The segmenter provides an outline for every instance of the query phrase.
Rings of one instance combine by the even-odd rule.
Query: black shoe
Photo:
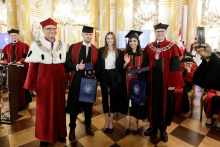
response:
[[[167,142],[168,141],[168,137],[166,131],[162,131],[160,132],[161,138],[161,139],[163,142]]]
[[[212,124],[206,124],[208,123],[205,124],[207,128],[211,128]]]
[[[149,136],[150,135],[154,132],[156,131],[156,130],[152,128],[148,128],[144,133],[145,136]]]
[[[25,110],[29,107],[29,104],[28,104],[24,106]]]
[[[19,106],[18,111],[23,111],[28,109],[24,106],[21,107],[20,108]]]
[[[125,133],[128,134],[130,133],[130,130],[125,128]]]
[[[217,127],[214,128],[218,131],[220,131],[220,127],[215,126]]]
[[[136,135],[138,131],[139,130],[133,130],[133,134]]]
[[[48,145],[48,143],[46,142],[42,142],[41,140],[40,145],[40,147],[47,147]]]
[[[66,138],[59,137],[58,140],[59,141],[62,143],[66,142]]]
[[[107,133],[109,128],[103,128],[105,134],[106,133]]]
[[[114,128],[110,129],[107,130],[109,131],[107,132],[112,133]]]

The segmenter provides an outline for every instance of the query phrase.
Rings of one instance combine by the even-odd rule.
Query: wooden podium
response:
[[[8,107],[9,114],[8,119],[2,118],[0,118],[0,123],[3,123],[10,124],[14,122],[21,117],[22,117],[22,115],[18,115],[18,101],[19,83],[20,73],[20,69],[23,65],[14,64],[8,65],[8,63],[0,63],[0,76],[3,76],[1,77],[3,80],[3,77],[7,78],[7,84],[8,84],[7,88],[9,103],[9,109]],[[4,76],[2,70],[4,69],[6,70],[6,74]],[[0,90],[2,90],[1,88]],[[6,68],[3,68],[4,67]]]

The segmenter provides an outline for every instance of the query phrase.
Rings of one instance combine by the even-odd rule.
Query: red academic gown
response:
[[[66,76],[65,69],[63,63],[57,64],[30,63],[30,65],[27,77],[24,88],[31,90],[36,89],[36,114],[35,133],[35,137],[44,142],[55,143],[58,137],[64,138],[67,136],[66,127],[65,101],[65,74]],[[51,47],[54,45],[51,43]]]
[[[220,121],[220,110],[219,105],[220,107],[219,101],[220,103],[220,97],[218,96],[216,96],[216,94],[217,90],[208,89],[207,91],[208,91],[207,95],[205,99],[205,105],[204,105],[206,112],[206,116],[207,118],[211,118],[213,114],[218,114],[218,121]]]
[[[179,56],[181,56],[181,53],[178,46],[165,39],[165,40],[158,45],[156,41],[151,43],[146,46],[145,51],[147,54],[149,58],[149,66],[150,70],[148,78],[148,97],[149,117],[148,117],[150,124],[150,128],[159,128],[163,127],[165,128],[170,125],[172,120],[174,107],[174,92],[172,91],[168,91],[168,87],[180,87],[184,85],[182,75]],[[160,52],[161,50],[162,48],[162,52]]]
[[[23,88],[25,80],[24,71],[28,66],[29,64],[24,62],[25,58],[22,57],[23,54],[27,54],[29,50],[29,46],[25,43],[18,41],[19,42],[15,43],[16,49],[15,47],[16,63],[19,62],[25,66],[23,67],[21,67],[20,72],[19,85],[18,102],[18,107],[21,107],[29,103],[32,99],[29,93],[28,93],[25,95],[25,89]],[[13,52],[13,44],[11,43],[7,45],[6,45],[3,50],[2,52],[3,54],[7,54],[7,58],[4,58],[3,62],[7,63],[11,62],[15,62],[10,60],[12,60]],[[25,101],[25,96],[29,98]]]
[[[175,98],[175,113],[179,113],[177,114],[183,113],[187,113],[189,110],[188,96],[188,92],[191,91],[193,83],[192,85],[192,79],[194,74],[196,70],[196,69],[192,67],[191,70],[191,72],[188,72],[185,68],[184,63],[182,66],[181,64],[183,78],[184,82],[184,87],[179,87],[174,90]]]

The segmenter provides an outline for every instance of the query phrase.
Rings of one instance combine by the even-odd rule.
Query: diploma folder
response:
[[[86,75],[88,76],[92,76],[93,74],[93,68],[92,63],[85,63],[85,67]]]
[[[149,71],[149,66],[145,66],[147,67],[143,67],[138,69],[131,70],[127,72],[128,75],[131,74],[140,72],[145,71]]]

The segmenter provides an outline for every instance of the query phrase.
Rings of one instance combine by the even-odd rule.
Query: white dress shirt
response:
[[[106,58],[105,59],[105,69],[115,69],[115,65],[116,59],[115,51],[108,51],[108,54]]]

